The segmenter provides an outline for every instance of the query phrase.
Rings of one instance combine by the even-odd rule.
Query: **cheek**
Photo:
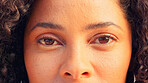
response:
[[[123,78],[123,80],[126,80],[126,76],[130,62],[131,58],[132,48],[131,38],[130,35],[126,36],[119,42],[115,48],[113,48],[113,50],[106,52],[99,52],[98,54],[102,55],[102,56],[97,58],[95,61],[100,64],[97,65],[98,69],[100,69],[100,75],[102,75],[102,77],[109,78],[111,78],[108,80],[112,81],[113,78],[119,79]]]
[[[131,46],[129,45],[125,45],[121,44],[119,45],[111,51],[107,52],[103,52],[99,51],[93,52],[94,53],[93,56],[97,56],[93,59],[94,65],[94,69],[97,69],[95,70],[98,74],[98,76],[99,74],[101,78],[108,80],[110,80],[110,82],[114,80],[111,79],[117,79],[116,81],[120,79],[120,81],[122,77],[124,81],[126,78],[126,76],[127,72],[131,57],[131,48],[130,50]]]
[[[24,49],[25,64],[26,66],[27,71],[29,78],[30,81],[35,82],[44,82],[42,81],[46,82],[44,81],[50,82],[48,81],[52,82],[53,80],[53,79],[57,78],[58,73],[61,61],[60,59],[62,58],[58,57],[62,54],[60,54],[60,50],[57,51],[57,50],[51,52],[45,51],[44,52],[39,50],[34,46],[30,45],[27,45]],[[40,80],[43,79],[45,80]],[[27,47],[28,46],[30,47]]]

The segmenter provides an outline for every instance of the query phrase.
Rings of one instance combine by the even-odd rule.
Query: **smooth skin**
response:
[[[33,10],[26,28],[25,30],[24,43],[24,53],[25,63],[30,83],[125,83],[128,69],[130,62],[132,49],[131,30],[130,25],[126,19],[118,0],[36,0],[36,1],[33,7]]]

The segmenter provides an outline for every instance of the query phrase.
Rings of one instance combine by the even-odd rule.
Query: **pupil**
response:
[[[48,45],[52,45],[54,42],[54,40],[52,39],[44,39],[45,44]]]
[[[100,37],[99,40],[100,43],[103,44],[108,43],[109,39],[108,37]]]

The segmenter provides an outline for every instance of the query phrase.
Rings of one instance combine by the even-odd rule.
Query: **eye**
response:
[[[51,46],[52,45],[61,45],[61,43],[60,43],[56,40],[48,37],[44,37],[40,39],[39,38],[38,43],[39,43],[43,45]]]
[[[93,42],[91,43],[103,44],[103,45],[113,43],[111,42],[117,41],[117,38],[115,36],[108,34],[102,34],[104,35],[101,34],[95,37]]]
[[[114,40],[109,36],[104,36],[97,38],[95,42],[97,43],[104,44],[110,43]]]

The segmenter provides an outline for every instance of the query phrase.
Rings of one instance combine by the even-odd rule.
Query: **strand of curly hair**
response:
[[[21,56],[23,52],[22,51],[23,49],[19,47],[23,42],[21,39],[22,43],[20,45],[19,41],[20,42],[18,37],[16,33],[15,35],[15,30],[17,30],[17,29],[23,32],[24,31],[19,29],[22,29],[18,27],[24,26],[22,28],[25,26],[21,25],[22,26],[18,25],[23,23],[20,22],[25,22],[24,15],[25,17],[28,13],[29,8],[31,5],[33,1],[34,0],[0,0],[0,83],[20,83],[22,81],[24,83],[28,82],[27,74],[26,73],[24,64],[22,56]],[[23,37],[23,33],[22,36],[20,37]]]

